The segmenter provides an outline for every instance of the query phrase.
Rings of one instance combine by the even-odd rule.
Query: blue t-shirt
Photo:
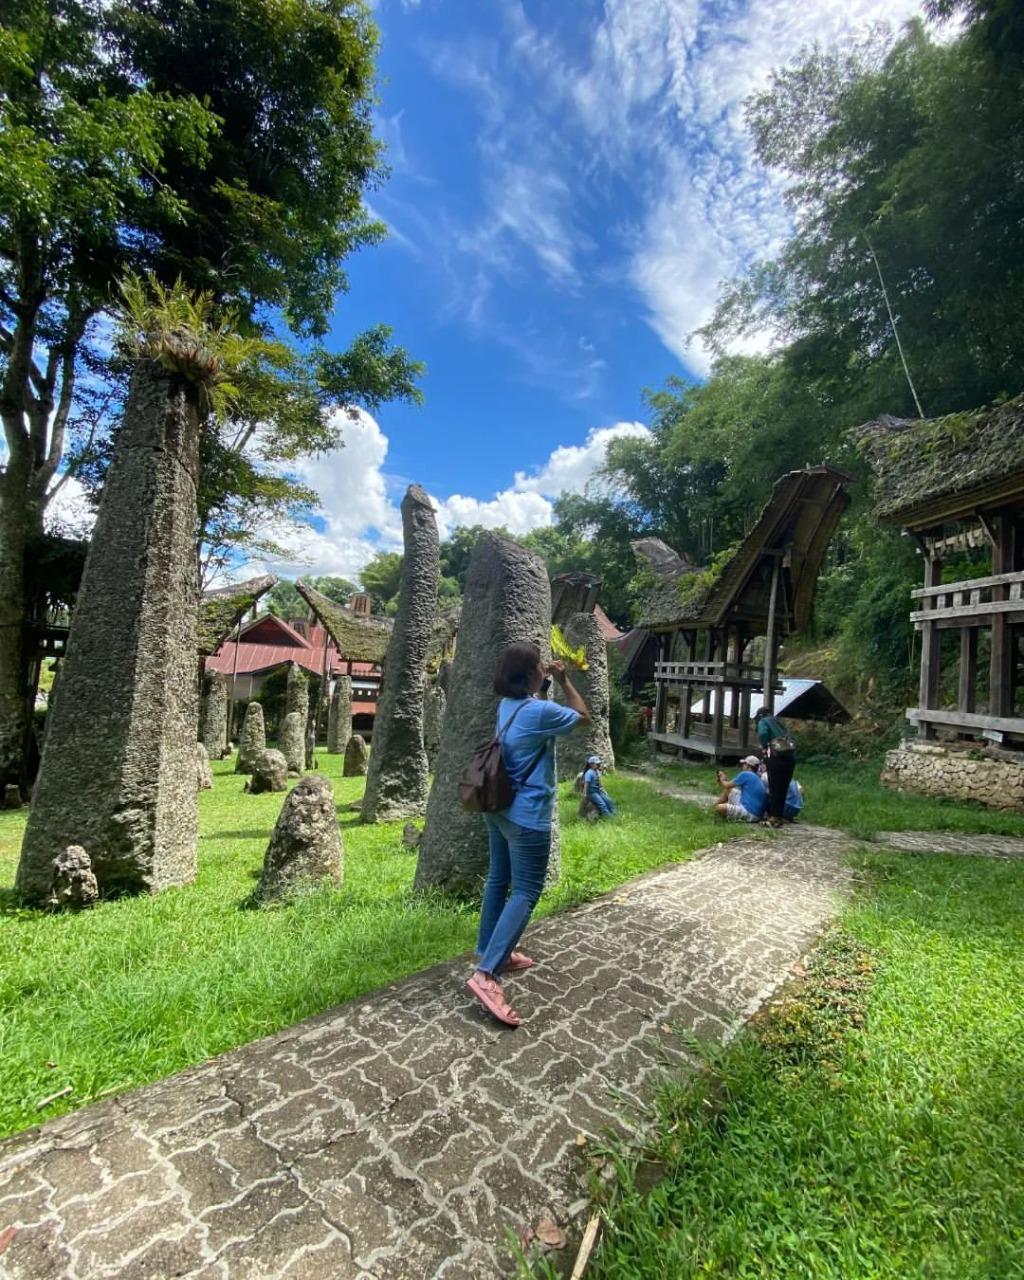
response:
[[[757,819],[763,817],[767,808],[768,794],[765,784],[758,774],[747,770],[741,770],[739,774],[730,781],[729,786],[740,790],[740,804]]]
[[[586,795],[590,795],[592,791],[598,791],[602,790],[602,785],[600,775],[597,770],[591,768],[587,768],[584,773],[584,786]]]
[[[550,829],[555,790],[555,761],[554,738],[570,732],[580,719],[579,713],[552,701],[533,697],[526,700],[526,705],[519,699],[503,698],[499,704],[496,730],[499,734],[517,708],[522,707],[503,740],[503,757],[506,769],[516,790],[515,799],[504,816],[524,828],[543,831]],[[527,778],[523,776],[543,746],[545,750]]]

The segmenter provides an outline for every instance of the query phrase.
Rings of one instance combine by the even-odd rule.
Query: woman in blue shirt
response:
[[[480,963],[468,983],[469,990],[500,1021],[514,1027],[522,1021],[506,1001],[498,975],[506,969],[517,971],[531,967],[534,961],[515,949],[543,889],[550,855],[552,814],[555,797],[555,738],[590,720],[588,709],[568,679],[563,663],[543,663],[538,645],[520,642],[503,650],[498,662],[493,688],[500,698],[496,732],[502,743],[503,762],[516,794],[511,806],[503,812],[484,815],[489,835],[489,871],[483,894],[477,949]],[[563,690],[564,705],[537,696],[550,673]]]

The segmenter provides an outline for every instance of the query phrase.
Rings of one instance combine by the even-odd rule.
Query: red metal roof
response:
[[[603,635],[606,642],[610,643],[619,640],[623,634],[617,626],[610,619],[599,604],[595,604],[593,613],[598,622]]]
[[[252,675],[271,670],[285,663],[293,661],[312,674],[320,676],[324,667],[324,646],[327,642],[328,676],[349,673],[357,677],[380,677],[380,667],[364,662],[349,663],[338,652],[322,627],[305,623],[293,625],[265,613],[243,628],[239,644],[232,639],[224,642],[216,653],[206,659],[206,670],[215,670],[225,674]]]

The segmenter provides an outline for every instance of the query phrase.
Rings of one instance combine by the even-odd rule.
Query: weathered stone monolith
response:
[[[352,696],[352,684],[351,677],[344,675],[336,678],[329,710],[327,749],[330,754],[344,754],[351,734]]]
[[[583,769],[588,756],[597,754],[608,769],[614,767],[614,755],[609,732],[609,685],[607,645],[594,613],[575,613],[564,623],[563,632],[569,645],[574,648],[583,647],[588,663],[586,672],[569,668],[570,679],[589,709],[590,724],[579,726],[559,743],[559,764],[563,776],[573,776]]]
[[[212,789],[214,784],[211,764],[205,747],[202,742],[197,742],[195,746],[195,765],[197,790]]]
[[[284,755],[276,749],[265,749],[255,759],[250,779],[245,788],[249,794],[260,794],[268,792],[282,792],[287,790],[288,768]]]
[[[424,698],[423,737],[429,770],[433,771],[439,750],[446,705],[445,693],[436,683],[427,687]]]
[[[551,612],[549,583],[545,566],[537,555],[504,536],[489,532],[481,536],[473,552],[467,573],[461,633],[450,675],[448,701],[419,854],[415,885],[420,890],[436,887],[461,896],[475,896],[480,890],[488,865],[488,840],[482,816],[465,812],[458,803],[457,784],[476,747],[494,735],[498,699],[492,688],[498,654],[512,642],[533,641],[540,645],[543,657],[548,657]],[[557,839],[553,839],[551,876],[557,876]]]
[[[252,701],[247,706],[241,732],[235,773],[251,774],[256,759],[266,748],[265,720],[262,705],[257,701]]]
[[[423,816],[428,792],[428,765],[423,740],[423,706],[427,664],[436,622],[439,573],[439,540],[434,509],[426,492],[417,485],[410,485],[402,502],[404,553],[397,614],[385,658],[381,691],[374,722],[373,742],[362,809],[362,821],[371,823]]]
[[[219,760],[225,757],[228,746],[228,705],[227,682],[225,677],[220,671],[211,671],[206,674],[203,684],[201,741],[205,747],[210,760]]]
[[[329,780],[322,776],[305,776],[293,788],[283,805],[265,855],[263,870],[256,896],[259,901],[268,902],[289,899],[317,888],[325,879],[340,884],[343,877],[343,843],[338,823],[333,789]]]
[[[44,904],[48,910],[57,911],[68,909],[78,909],[92,905],[99,898],[98,884],[87,853],[79,846],[69,846],[66,850],[56,856],[51,863],[50,889]]]
[[[368,760],[370,754],[368,745],[363,737],[359,734],[352,734],[346,747],[343,766],[343,776],[348,777],[365,776],[367,772]]]
[[[289,711],[284,718],[279,736],[278,746],[286,761],[289,772],[295,774],[304,773],[306,758],[305,724],[299,711]]]
[[[75,844],[87,853],[100,891],[154,891],[193,880],[196,872],[197,818],[195,747],[197,736],[196,623],[199,591],[195,547],[197,482],[199,469],[199,391],[195,383],[147,358],[136,365],[77,600],[66,656],[62,660],[61,693],[54,705],[22,850],[17,886],[27,899],[41,901],[49,894],[53,859]]]

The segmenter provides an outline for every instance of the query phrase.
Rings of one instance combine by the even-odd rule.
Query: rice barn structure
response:
[[[1000,405],[926,420],[882,417],[855,430],[854,436],[876,472],[878,491],[876,514],[881,521],[898,526],[917,543],[923,566],[923,585],[912,593],[911,620],[920,639],[918,699],[905,713],[916,734],[888,756],[882,778],[886,785],[1024,811],[1024,395]]]
[[[777,481],[758,521],[729,558],[714,570],[698,568],[659,539],[645,538],[632,544],[637,555],[648,566],[655,583],[642,607],[639,626],[657,646],[652,669],[656,693],[651,736],[659,751],[675,754],[692,753],[721,759],[738,758],[748,752],[754,737],[751,712],[762,704],[772,710],[783,688],[777,671],[781,641],[804,630],[810,621],[815,587],[827,549],[849,501],[850,474],[833,466],[822,465],[788,473]],[[754,652],[762,647],[764,657],[755,661]]]

